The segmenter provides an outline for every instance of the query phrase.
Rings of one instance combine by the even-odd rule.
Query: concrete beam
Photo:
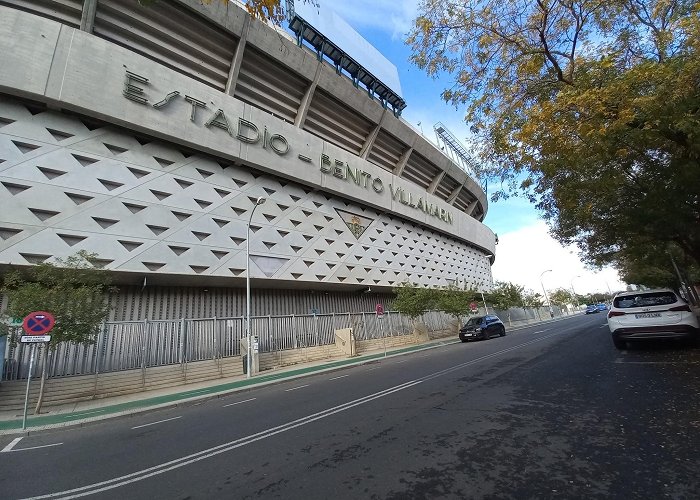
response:
[[[446,201],[449,205],[454,205],[454,203],[464,186],[465,185],[458,185],[453,191],[450,195]]]
[[[444,178],[447,172],[443,171],[436,176],[428,187],[427,191],[431,194],[434,194],[438,185]]]
[[[408,149],[407,149],[399,160],[394,170],[394,174],[398,177],[401,177],[402,173],[405,168],[409,158],[413,151],[413,143]]]

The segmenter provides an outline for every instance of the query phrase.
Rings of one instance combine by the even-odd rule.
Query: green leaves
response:
[[[51,348],[62,342],[89,343],[93,341],[98,325],[105,320],[109,312],[105,299],[105,293],[109,291],[109,280],[106,272],[95,268],[93,264],[95,256],[84,251],[62,260],[58,259],[56,263],[44,263],[28,268],[25,273],[16,271],[6,274],[1,291],[7,295],[9,303],[4,315],[15,318],[23,318],[32,312],[41,310],[51,312],[57,320],[51,334]]]

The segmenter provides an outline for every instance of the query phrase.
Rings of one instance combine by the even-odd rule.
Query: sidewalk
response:
[[[270,371],[264,372],[249,379],[244,375],[230,377],[223,384],[221,378],[187,385],[187,390],[183,390],[183,386],[168,388],[116,397],[99,399],[52,407],[46,414],[36,415],[28,414],[26,430],[22,430],[22,417],[15,411],[0,413],[0,435],[15,434],[29,434],[33,432],[63,427],[80,426],[96,421],[163,408],[175,407],[206,399],[217,398],[236,392],[248,390],[252,388],[322,372],[334,371],[345,367],[363,364],[384,358],[384,350],[380,349],[351,358],[328,360],[293,365]],[[422,344],[387,349],[386,356],[392,357],[460,342],[455,336],[430,341]],[[508,333],[536,325],[557,322],[574,316],[563,316],[517,327],[509,328]]]

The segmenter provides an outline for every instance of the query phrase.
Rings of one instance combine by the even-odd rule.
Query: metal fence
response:
[[[49,356],[46,375],[53,377],[102,373],[216,359],[240,355],[240,340],[245,337],[245,318],[241,317],[117,322],[104,323],[96,333],[94,344],[60,343]],[[397,312],[388,312],[379,320],[374,312],[322,315],[300,315],[251,317],[251,331],[258,339],[261,353],[335,344],[335,329],[353,328],[356,338],[362,340],[412,334],[411,320]],[[11,341],[21,335],[20,328],[10,329],[10,341],[7,346],[2,380],[27,379],[32,346]],[[444,323],[440,318],[443,313],[431,312],[425,314],[425,322],[431,325],[440,325]],[[33,376],[42,372],[43,356],[38,356]]]
[[[220,318],[117,322],[104,323],[96,334],[94,343],[87,344],[60,343],[48,358],[47,375],[53,377],[102,373],[225,358],[240,355],[240,340],[245,337],[245,317],[240,317]],[[355,338],[360,341],[412,334],[412,319],[397,312],[387,311],[381,319],[373,312],[315,315],[269,316],[251,317],[251,331],[258,339],[260,352],[274,352],[335,344],[335,329],[353,328]],[[11,341],[21,335],[20,328],[10,329],[10,340],[7,344],[2,380],[27,379],[32,346]],[[420,318],[429,331],[448,330],[456,319],[440,311],[428,311]],[[548,317],[550,313],[534,310],[512,309],[508,312],[496,311],[507,325],[534,320],[538,317]],[[39,356],[33,375],[40,374],[43,368],[43,356]],[[558,309],[554,312],[558,317],[563,312]]]

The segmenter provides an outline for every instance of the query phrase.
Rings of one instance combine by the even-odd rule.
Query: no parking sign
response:
[[[27,335],[21,337],[20,341],[24,343],[33,343],[50,342],[51,336],[47,335],[53,328],[55,324],[55,318],[51,313],[44,311],[36,311],[31,313],[24,318],[22,326]]]

